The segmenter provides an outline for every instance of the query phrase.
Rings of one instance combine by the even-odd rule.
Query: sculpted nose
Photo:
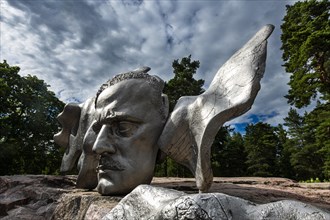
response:
[[[112,142],[109,132],[109,127],[105,125],[103,125],[97,137],[92,149],[96,154],[111,153],[113,153],[112,154],[116,152],[116,150],[113,143]]]

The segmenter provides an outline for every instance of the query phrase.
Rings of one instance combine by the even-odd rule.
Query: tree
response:
[[[315,157],[310,165],[313,165],[313,177],[323,178],[330,179],[330,103],[318,103],[316,107],[310,112],[305,116],[306,129],[305,133],[309,134],[309,139],[313,140],[314,152]]]
[[[303,146],[304,142],[304,118],[298,114],[297,110],[291,107],[286,118],[284,118],[284,124],[288,129],[288,133],[291,139],[296,142],[296,146],[301,148]]]
[[[21,77],[18,73],[20,69],[19,67],[11,67],[4,61],[0,66],[0,100],[1,104],[0,111],[0,145],[1,149],[0,164],[0,175],[9,174],[32,173],[32,174],[49,173],[54,173],[59,168],[62,154],[58,148],[54,146],[53,139],[54,133],[58,131],[57,116],[64,106],[62,102],[55,97],[54,93],[48,90],[48,85],[43,81],[34,76]]]
[[[164,93],[168,95],[169,100],[170,112],[172,111],[178,99],[183,96],[192,96],[199,95],[204,92],[203,86],[205,81],[201,79],[197,80],[192,77],[196,72],[199,67],[200,63],[199,61],[191,61],[191,54],[187,57],[183,57],[179,63],[179,60],[175,60],[172,64],[174,75],[173,79],[169,80],[165,85],[164,89]]]
[[[245,148],[247,155],[247,162],[246,160],[248,174],[254,176],[278,176],[277,162],[279,153],[278,148],[279,141],[274,129],[271,125],[260,122],[256,123],[258,124],[249,124],[246,128],[246,133],[244,137]]]
[[[284,126],[280,124],[275,128],[275,132],[277,136],[279,141],[278,150],[278,172],[279,176],[287,178],[294,178],[295,174],[293,168],[291,164],[292,148],[293,144],[291,139],[288,136],[288,132],[282,127]]]
[[[281,27],[282,31],[281,35],[284,65],[287,72],[292,73],[289,84],[290,88],[287,97],[289,103],[299,108],[310,105],[311,99],[319,99],[329,102],[330,98],[330,22],[329,18],[330,12],[330,2],[326,0],[319,1],[315,0],[298,2],[291,6],[286,6],[287,13],[284,18]]]
[[[307,113],[303,116],[299,115],[296,110],[291,108],[287,116],[284,120],[285,121],[284,125],[287,126],[288,130],[289,138],[286,143],[286,148],[291,154],[290,158],[290,162],[295,174],[292,178],[299,180],[304,180],[317,177],[322,178],[323,157],[320,153],[321,146],[317,144],[316,140],[316,136],[315,129],[321,123],[317,119],[318,116],[314,117],[314,116]]]
[[[174,77],[166,83],[164,89],[164,93],[168,95],[169,100],[169,104],[170,112],[172,112],[178,99],[183,96],[192,96],[201,94],[204,91],[202,87],[204,83],[203,79],[197,80],[192,77],[196,72],[200,65],[199,61],[191,61],[191,54],[187,57],[183,57],[180,61],[178,59],[173,61],[172,65],[173,69]],[[173,176],[184,177],[191,176],[191,172],[183,166],[178,164],[170,158],[166,158],[164,162],[156,166],[156,175],[163,176]]]
[[[244,150],[244,141],[242,135],[225,126],[220,129],[218,133],[212,146],[212,154],[211,156],[212,168],[214,176],[225,176],[229,177],[236,176],[242,176],[246,175],[246,154]]]
[[[288,128],[289,139],[286,144],[292,153],[290,161],[296,174],[295,179],[302,179],[330,177],[330,144],[329,140],[330,132],[330,110],[329,106],[330,96],[330,22],[329,18],[330,12],[330,2],[325,0],[313,0],[309,1],[298,2],[291,6],[287,6],[287,13],[284,18],[281,28],[283,33],[281,35],[284,64],[286,71],[292,73],[289,84],[290,88],[287,97],[290,104],[300,108],[310,105],[311,100],[317,100],[317,105],[312,111],[301,116],[294,110],[290,110],[288,116],[285,120],[285,124]]]

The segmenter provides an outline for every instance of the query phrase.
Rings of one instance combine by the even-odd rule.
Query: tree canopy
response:
[[[259,122],[256,124],[250,124],[246,127],[245,142],[245,150],[247,154],[247,159],[246,164],[248,165],[247,170],[248,174],[254,176],[272,176],[277,175],[277,158],[279,149],[278,146],[278,138],[273,127],[265,123]]]
[[[168,81],[165,85],[164,92],[167,95],[169,99],[170,111],[172,111],[178,99],[183,96],[193,96],[198,95],[204,92],[203,86],[205,81],[201,79],[197,80],[192,76],[195,75],[197,70],[200,65],[200,61],[191,61],[191,54],[187,57],[183,57],[180,61],[178,59],[173,61],[172,65],[173,69],[174,77]]]
[[[310,105],[312,99],[317,99],[324,100],[329,102],[330,98],[330,22],[329,18],[330,12],[330,2],[326,0],[319,1],[314,0],[298,2],[293,5],[288,5],[286,9],[287,13],[283,19],[283,24],[281,25],[282,35],[281,35],[284,65],[286,71],[292,74],[289,81],[290,89],[287,97],[289,103],[299,108]]]
[[[234,129],[227,126],[225,126],[220,128],[220,129],[216,136],[212,146],[212,152],[211,159],[213,174],[215,176],[225,176],[229,177],[240,176],[245,176],[247,167],[246,164],[247,156],[245,152],[244,145],[244,140],[243,136],[239,133],[234,131]]]
[[[305,107],[310,105],[312,100],[316,100],[316,106],[312,111],[300,116],[296,110],[291,109],[284,121],[288,129],[289,139],[286,144],[287,150],[291,153],[290,160],[296,179],[303,179],[313,177],[330,178],[330,107],[329,109],[330,96],[330,2],[325,0],[309,0],[311,1],[296,2],[295,4],[287,6],[287,12],[283,20],[281,35],[284,65],[287,72],[291,74],[289,83],[290,89],[286,97],[291,105],[300,108]]]
[[[5,60],[0,66],[0,134],[0,145],[1,149],[0,160],[0,175],[9,174],[19,174],[30,173],[28,174],[54,173],[59,169],[62,154],[58,148],[54,146],[53,139],[54,133],[59,130],[56,118],[58,114],[62,111],[64,104],[56,98],[54,93],[48,90],[48,85],[42,80],[30,75],[23,77],[18,74],[20,68],[15,66],[10,67]]]

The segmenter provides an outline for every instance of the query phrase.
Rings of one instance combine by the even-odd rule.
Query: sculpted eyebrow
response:
[[[128,121],[134,123],[140,123],[144,122],[142,120],[129,115],[126,115],[116,114],[114,115],[107,115],[106,117],[102,117],[100,120],[100,123],[103,124],[108,124],[113,122],[122,121]]]

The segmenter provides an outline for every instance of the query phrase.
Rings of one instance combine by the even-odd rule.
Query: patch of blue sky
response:
[[[276,116],[280,114],[274,111],[269,114],[251,114],[248,118],[248,122],[238,123],[233,124],[232,126],[235,130],[235,132],[238,132],[242,134],[245,134],[245,129],[248,124],[255,124],[259,122],[262,122],[267,123],[267,120]]]

